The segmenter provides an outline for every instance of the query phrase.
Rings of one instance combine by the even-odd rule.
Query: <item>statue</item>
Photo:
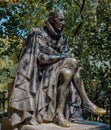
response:
[[[35,28],[31,30],[29,34],[21,54],[16,77],[14,83],[12,92],[9,104],[13,111],[10,119],[13,126],[15,126],[15,130],[18,130],[19,124],[24,124],[37,125],[43,123],[47,123],[52,122],[60,126],[65,127],[70,127],[70,122],[80,122],[84,120],[82,117],[82,110],[81,105],[88,109],[91,112],[98,115],[101,114],[105,114],[106,112],[105,110],[97,106],[90,101],[85,91],[82,79],[81,79],[78,65],[76,59],[72,58],[68,47],[67,40],[63,34],[63,30],[65,23],[65,18],[63,10],[55,10],[50,13],[48,19],[45,24],[44,28]],[[72,106],[74,109],[74,104],[78,105],[77,113],[72,114]]]

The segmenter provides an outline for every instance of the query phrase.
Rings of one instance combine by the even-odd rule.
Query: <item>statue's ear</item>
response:
[[[52,24],[54,20],[54,19],[52,15],[49,16],[49,20]]]
[[[52,24],[54,22],[55,14],[53,11],[51,12],[50,12],[49,16],[49,20]]]

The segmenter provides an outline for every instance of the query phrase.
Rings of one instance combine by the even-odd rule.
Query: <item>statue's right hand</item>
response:
[[[66,54],[61,54],[61,57],[62,59],[67,58],[70,56]]]

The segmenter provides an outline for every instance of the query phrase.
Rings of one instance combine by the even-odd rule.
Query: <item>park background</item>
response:
[[[88,114],[88,118],[91,120],[94,120],[110,124],[110,119],[111,89],[111,1],[109,0],[23,0],[19,1],[13,0],[7,2],[2,0],[0,3],[0,99],[1,97],[0,104],[0,110],[6,111],[7,106],[7,102],[4,108],[3,105],[5,104],[3,103],[6,98],[3,99],[3,93],[7,97],[8,84],[13,81],[15,76],[20,53],[25,40],[29,31],[33,27],[42,27],[50,11],[56,8],[62,8],[66,13],[66,24],[64,32],[68,40],[69,45],[72,56],[76,58],[78,62],[81,69],[81,73],[85,86],[88,95],[93,102],[99,106],[104,108],[107,110],[107,114],[104,116],[97,116]],[[0,116],[0,118],[4,117],[3,112]]]

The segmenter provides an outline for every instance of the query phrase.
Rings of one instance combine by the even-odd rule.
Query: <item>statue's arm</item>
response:
[[[37,42],[38,45],[37,50],[38,48],[37,52],[38,52],[37,56],[38,60],[41,64],[52,64],[58,62],[58,61],[63,59],[69,56],[67,54],[63,54],[58,52],[51,47],[47,45],[47,44],[43,35],[39,35],[38,38],[38,44]]]
[[[64,54],[69,55],[67,56],[71,57],[71,52],[70,52],[67,40],[65,36],[63,36],[64,43],[63,41],[64,44],[61,45],[60,50],[61,53]]]
[[[57,62],[58,61],[63,59],[67,57],[67,55],[63,54],[55,53],[57,54],[46,54],[42,52],[38,49],[38,61],[42,64],[52,64]]]

